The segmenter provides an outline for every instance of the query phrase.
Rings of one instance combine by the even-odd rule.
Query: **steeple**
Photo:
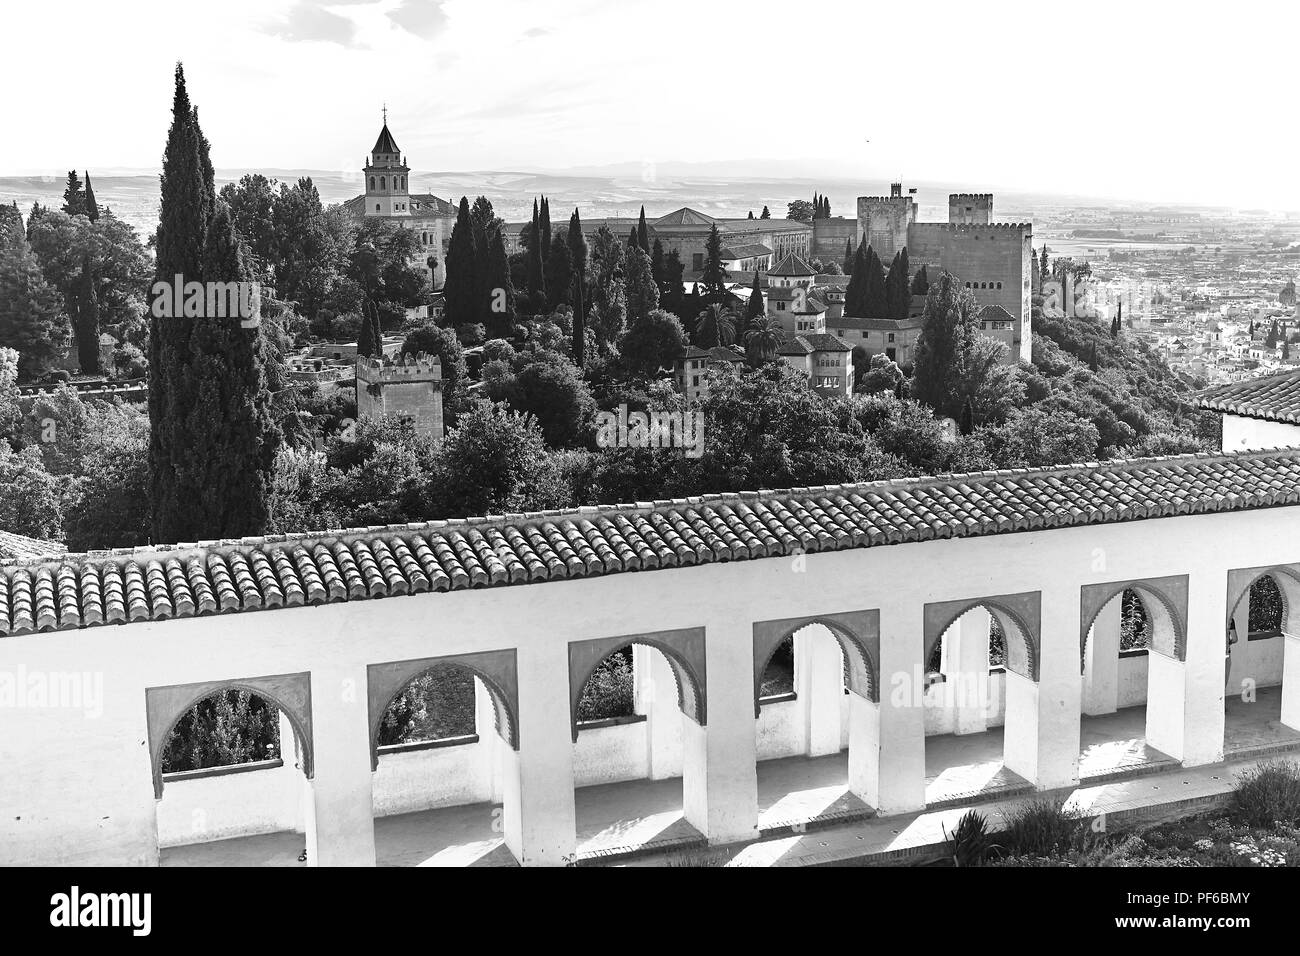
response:
[[[404,218],[410,215],[408,197],[408,176],[409,170],[387,125],[387,108],[385,103],[382,109],[383,125],[364,170],[366,185],[364,215],[391,218]]]

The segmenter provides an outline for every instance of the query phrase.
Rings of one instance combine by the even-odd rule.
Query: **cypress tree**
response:
[[[180,541],[262,534],[265,529],[272,466],[280,435],[270,414],[266,366],[266,344],[261,327],[243,328],[240,316],[207,315],[193,323],[189,374],[195,397],[187,420],[183,486],[190,492],[180,526]],[[229,207],[224,203],[218,203],[207,230],[202,268],[205,281],[243,283],[253,279]]]
[[[554,234],[549,255],[546,260],[546,288],[548,292],[548,305],[553,310],[562,305],[568,305],[572,280],[571,257],[565,237],[558,232]]]
[[[648,256],[651,252],[646,221],[644,205],[642,205],[640,209],[639,219],[637,227],[637,244]]]
[[[674,249],[668,251],[665,256],[664,269],[664,284],[660,304],[661,308],[682,318],[685,307],[685,292],[683,283],[684,265],[681,260],[678,250]]]
[[[570,256],[570,267],[576,281],[585,283],[588,254],[588,249],[580,218],[579,210],[575,207],[574,211],[571,217],[566,240],[568,244]]]
[[[67,185],[63,194],[64,203],[61,210],[71,216],[86,215],[86,200],[82,184],[76,170],[68,170]]]
[[[771,215],[768,206],[764,204],[761,214],[759,218],[765,220],[770,219]]]
[[[842,267],[845,275],[852,275],[855,258],[853,243],[852,238],[846,238],[845,252]]]
[[[867,317],[876,318],[889,317],[889,304],[886,286],[887,278],[883,265],[873,249],[868,245],[866,266],[865,305]]]
[[[639,248],[639,243],[636,226],[631,227],[627,241],[627,245],[629,249]]]
[[[358,335],[357,348],[357,353],[359,357],[367,358],[379,355],[382,350],[382,340],[377,333],[376,318],[377,310],[372,299],[367,295],[362,304],[362,319]]]
[[[1040,258],[1039,269],[1041,281],[1047,281],[1050,276],[1048,265],[1048,249],[1045,244],[1040,251]]]
[[[462,196],[450,238],[446,258],[446,277],[444,288],[445,309],[448,323],[454,327],[466,323],[478,321],[482,314],[483,304],[481,297],[483,291],[478,271],[478,251],[475,239],[475,231],[467,198]]]
[[[700,279],[704,287],[705,300],[709,303],[721,303],[725,293],[724,284],[728,276],[722,264],[720,234],[715,223],[710,226],[710,232],[706,242],[704,265]]]
[[[652,276],[662,295],[664,279],[664,266],[665,268],[663,245],[657,236],[653,242],[651,252],[651,258]]]
[[[748,214],[748,218],[749,220],[753,220],[755,218],[752,210],[750,210]]]
[[[98,220],[100,213],[98,205],[94,195],[89,172],[87,171],[85,177],[85,191],[84,202],[87,215],[90,221],[95,222]]]
[[[99,313],[95,281],[93,275],[90,254],[86,253],[83,257],[81,277],[79,287],[75,321],[79,363],[82,372],[88,374],[98,374],[100,370],[98,341],[99,335]]]
[[[867,263],[867,252],[869,248],[865,242],[859,244],[855,253],[853,267],[850,273],[850,280],[847,287],[844,313],[852,317],[867,317],[866,287],[868,274]]]
[[[746,333],[755,326],[758,320],[762,318],[765,313],[763,299],[759,283],[760,274],[756,269],[741,328],[737,331],[736,342],[744,343]]]
[[[539,211],[540,235],[541,240],[540,245],[541,264],[543,277],[545,276],[545,270],[546,260],[549,256],[553,238],[549,207],[549,200],[543,194]]]
[[[923,264],[920,269],[916,272],[912,279],[911,290],[911,295],[926,295],[928,292],[929,284],[927,267]]]
[[[190,455],[188,426],[196,400],[191,373],[190,337],[194,320],[184,316],[158,317],[151,311],[149,345],[150,489],[154,539],[163,543],[222,536],[218,534],[187,534],[187,513],[193,497],[207,490],[191,486],[185,464]],[[215,194],[208,188],[203,155],[204,141],[187,93],[182,66],[176,65],[173,108],[160,183],[160,219],[155,238],[156,258],[155,279],[167,284],[166,297],[177,275],[184,281],[201,281],[206,234],[215,204]]]
[[[527,289],[531,307],[536,308],[538,303],[545,300],[543,239],[542,224],[539,205],[535,199],[533,211],[532,236],[528,249],[527,272]]]
[[[487,329],[490,337],[502,338],[509,334],[512,318],[516,308],[515,291],[512,284],[502,230],[496,229],[490,239],[486,271],[488,287]],[[500,302],[504,310],[497,307]],[[496,290],[502,290],[500,296]]]

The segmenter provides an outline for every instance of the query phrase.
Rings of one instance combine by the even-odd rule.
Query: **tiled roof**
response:
[[[776,266],[769,270],[769,276],[787,276],[810,277],[816,275],[816,270],[812,269],[803,259],[792,253],[788,253]]]
[[[844,329],[860,331],[903,331],[920,330],[922,323],[920,316],[907,319],[885,319],[843,316],[833,320],[828,320],[838,329]]]
[[[429,592],[512,585],[766,557],[1217,512],[1300,505],[1300,449],[1105,462],[1046,469],[987,472],[823,487],[710,495],[674,500],[184,545],[0,563],[0,635],[347,601]]]
[[[5,531],[0,531],[0,559],[13,558],[24,559],[65,553],[67,549],[63,544],[34,538],[23,535]]]
[[[1014,321],[1012,315],[1004,308],[995,304],[991,304],[982,308],[976,316],[981,322],[990,321]]]
[[[657,227],[686,226],[709,226],[717,221],[713,218],[688,207],[683,207],[653,221],[652,226]]]
[[[847,352],[852,350],[852,346],[833,335],[825,333],[803,333],[787,339],[777,350],[777,354],[784,355],[806,355],[819,351]]]
[[[761,243],[748,243],[724,247],[721,251],[721,259],[726,260],[733,260],[771,255],[773,250]]]
[[[1278,374],[1209,388],[1199,393],[1198,407],[1248,417],[1300,424],[1300,371],[1289,371]]]

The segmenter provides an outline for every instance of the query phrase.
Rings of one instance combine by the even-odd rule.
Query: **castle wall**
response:
[[[841,263],[844,257],[846,241],[851,241],[856,249],[860,225],[856,219],[841,217],[814,220],[812,224],[811,257]]]
[[[357,405],[359,418],[376,418],[389,414],[411,419],[417,432],[440,439],[444,433],[441,369],[439,360],[421,356],[401,361],[386,361],[360,358],[357,363]]]
[[[858,197],[857,210],[859,242],[866,241],[887,266],[895,254],[907,244],[909,228],[915,221],[917,212],[916,204],[910,196],[892,196],[888,197]]]

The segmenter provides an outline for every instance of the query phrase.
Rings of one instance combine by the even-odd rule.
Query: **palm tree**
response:
[[[763,315],[750,322],[750,327],[745,337],[746,352],[751,364],[757,365],[774,360],[778,348],[785,338],[785,330],[777,318],[770,315]]]
[[[716,303],[705,308],[697,317],[695,329],[696,346],[707,348],[730,345],[735,337],[736,322],[734,312],[720,304]]]

